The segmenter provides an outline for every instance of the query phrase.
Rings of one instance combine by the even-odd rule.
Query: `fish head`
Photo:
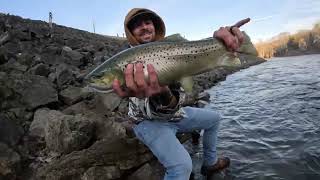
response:
[[[229,52],[225,54],[220,57],[219,62],[219,66],[226,67],[239,67],[241,66],[241,62],[237,55],[235,53]]]
[[[94,71],[88,74],[85,78],[85,83],[87,84],[87,88],[88,88],[93,91],[98,92],[103,92],[101,93],[113,91],[112,90],[112,85],[114,80],[117,79],[121,82],[119,83],[122,84],[124,83],[124,78],[123,71],[119,68],[113,68],[111,69],[107,69],[103,71]]]

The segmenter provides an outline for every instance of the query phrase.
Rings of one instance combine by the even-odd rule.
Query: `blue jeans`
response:
[[[166,169],[165,180],[188,180],[192,170],[192,161],[190,155],[176,137],[176,132],[191,132],[194,130],[199,130],[204,129],[203,140],[204,161],[204,165],[214,165],[217,160],[216,149],[217,135],[219,124],[221,118],[219,114],[213,110],[188,107],[184,107],[183,109],[186,113],[186,117],[177,122],[155,121],[145,120],[134,126],[134,131],[138,139],[144,143],[153,153],[164,166]]]

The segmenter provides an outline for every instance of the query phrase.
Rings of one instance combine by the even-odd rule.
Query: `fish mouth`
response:
[[[113,92],[113,88],[109,86],[98,85],[96,84],[91,83],[87,85],[86,88],[88,90],[91,92],[94,92],[107,93]]]

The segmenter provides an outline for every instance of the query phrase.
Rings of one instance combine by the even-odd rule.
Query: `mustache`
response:
[[[143,29],[139,34],[140,35],[142,35],[146,33],[151,34],[152,32],[147,29]]]

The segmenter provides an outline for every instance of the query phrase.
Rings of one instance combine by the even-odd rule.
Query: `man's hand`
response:
[[[230,26],[224,27],[220,27],[220,29],[214,32],[213,37],[217,38],[222,40],[228,49],[233,52],[234,51],[235,51],[240,47],[244,40],[244,36],[242,32],[238,29],[242,26],[250,21],[250,18],[246,18],[248,19],[244,19],[238,22],[234,25],[229,27]]]
[[[125,78],[125,82],[127,89],[125,90],[121,89],[119,80],[115,80],[113,83],[113,88],[116,93],[117,94],[121,97],[134,97],[141,98],[148,97],[165,92],[169,92],[170,91],[168,87],[169,86],[160,86],[158,81],[158,77],[153,65],[149,64],[147,65],[147,69],[149,76],[149,82],[145,82],[144,72],[142,63],[139,63],[135,64],[128,64],[125,70],[124,71]]]

